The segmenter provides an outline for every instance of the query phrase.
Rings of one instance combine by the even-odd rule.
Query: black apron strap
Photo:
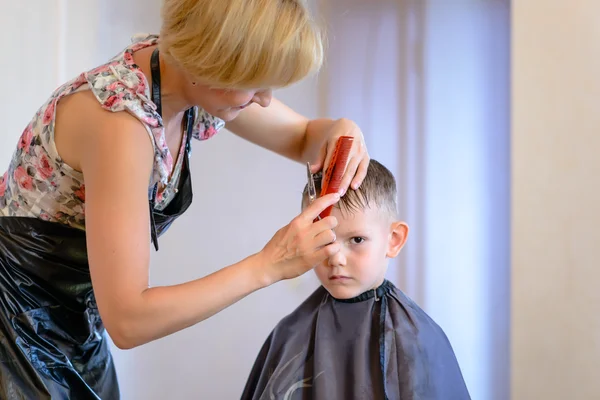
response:
[[[161,78],[160,71],[159,54],[159,50],[157,46],[151,56],[151,66],[152,88],[152,100],[157,108],[157,112],[162,118],[161,90]]]
[[[152,87],[152,100],[157,108],[157,112],[162,118],[161,88],[159,53],[159,48],[157,46],[151,56],[151,65]],[[158,242],[158,238],[154,214],[154,207],[159,184],[155,182],[149,202],[150,211],[151,239],[156,251],[159,249]]]
[[[159,55],[159,48],[156,47],[151,56],[152,95],[152,102],[156,105],[158,114],[162,117],[161,86],[161,81]],[[194,108],[189,108],[184,115],[186,126],[186,135],[185,152],[183,155],[185,158],[184,168],[189,168],[187,161],[191,152],[191,141],[193,133],[194,121]],[[156,251],[159,249],[158,242],[158,237],[154,213],[154,209],[158,188],[158,183],[154,184],[149,201],[150,211],[151,235],[151,239]]]
[[[185,149],[186,159],[190,158],[191,152],[191,141],[193,134],[193,130],[195,121],[194,108],[191,108],[186,111],[185,119],[186,117],[186,145]]]

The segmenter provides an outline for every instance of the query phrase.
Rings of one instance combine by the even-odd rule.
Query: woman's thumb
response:
[[[319,151],[318,159],[311,162],[311,171],[312,173],[316,173],[321,170],[322,170],[324,165],[324,161],[326,156],[327,147],[323,146],[320,152]]]

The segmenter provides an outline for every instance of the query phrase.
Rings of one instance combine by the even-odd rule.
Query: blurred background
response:
[[[600,324],[598,280],[600,177],[600,77],[600,2],[591,0],[485,0],[313,0],[310,4],[328,32],[327,62],[320,74],[274,94],[307,117],[353,118],[363,129],[371,155],[391,169],[398,179],[401,213],[412,229],[408,244],[390,269],[387,277],[405,291],[441,325],[452,342],[473,400],[600,399]],[[192,166],[196,199],[186,218],[179,220],[161,240],[161,251],[152,255],[151,285],[173,284],[201,277],[256,252],[300,211],[300,196],[305,180],[304,168],[223,131],[210,141],[194,143]],[[0,0],[0,30],[3,38],[0,73],[3,94],[0,98],[0,171],[5,171],[20,134],[34,113],[59,84],[121,52],[135,32],[159,32],[161,0]],[[172,336],[129,351],[114,350],[124,399],[238,399],[256,354],[273,326],[318,287],[316,278],[310,273],[297,279],[279,283],[250,296],[207,321]]]

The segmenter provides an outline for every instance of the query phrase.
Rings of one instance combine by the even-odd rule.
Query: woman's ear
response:
[[[400,221],[396,221],[391,224],[389,237],[388,248],[386,255],[389,258],[395,258],[400,252],[406,242],[408,235],[409,229],[408,225],[404,222]]]

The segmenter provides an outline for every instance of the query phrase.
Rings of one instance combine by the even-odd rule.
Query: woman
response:
[[[126,350],[182,330],[211,316],[254,291],[281,280],[299,276],[339,250],[332,229],[337,223],[332,216],[312,224],[313,218],[340,198],[334,194],[321,198],[277,233],[261,251],[206,277],[179,285],[148,288],[150,243],[158,249],[158,238],[193,200],[188,164],[191,139],[207,140],[224,126],[247,140],[296,161],[315,163],[315,171],[328,164],[337,137],[348,134],[356,138],[341,190],[358,187],[364,177],[369,159],[360,130],[352,121],[308,120],[272,98],[271,90],[298,81],[320,67],[323,53],[320,35],[301,0],[165,0],[160,36],[140,37],[108,63],[84,73],[56,90],[24,130],[7,172],[0,179],[0,306],[0,398],[118,399],[118,384],[104,334],[105,327],[117,346]]]

